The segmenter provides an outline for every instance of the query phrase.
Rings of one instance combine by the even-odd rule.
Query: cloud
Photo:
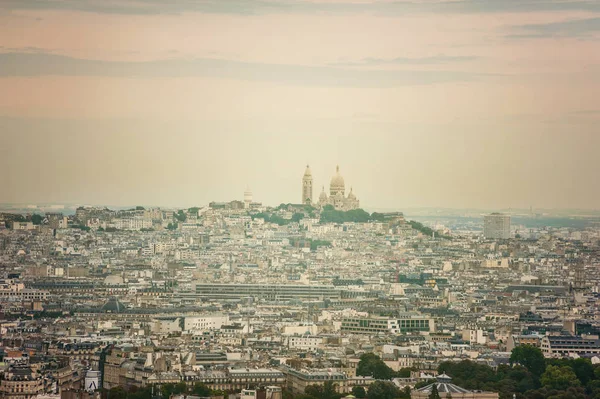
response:
[[[127,1],[115,0],[1,0],[0,10],[34,9],[41,10],[71,10],[98,13],[133,14],[174,14],[186,12],[233,14],[312,13],[371,13],[383,15],[406,13],[436,12],[441,13],[479,13],[512,12],[565,11],[567,10],[600,12],[600,2],[593,0],[450,0],[428,1],[398,1],[378,0],[358,2],[354,1],[300,0],[204,0],[193,1],[189,0],[131,0]]]
[[[600,32],[600,17],[596,18],[591,18],[565,21],[542,24],[536,24],[522,25],[513,27],[515,31],[520,32],[510,36],[516,38],[536,38],[559,37],[585,37]]]
[[[600,116],[600,109],[585,109],[587,110],[582,110],[574,111],[570,114],[578,115],[589,116]]]
[[[353,61],[341,61],[331,64],[334,66],[371,66],[394,65],[430,65],[460,62],[472,61],[480,58],[476,56],[456,56],[436,55],[438,56],[420,57],[411,58],[409,57],[381,58],[365,58]]]
[[[145,62],[118,62],[75,58],[61,55],[37,53],[0,53],[0,76],[45,76],[49,75],[70,76],[137,77],[143,78],[162,77],[205,77],[226,78],[253,81],[261,81],[304,86],[341,87],[387,87],[421,85],[461,81],[470,81],[489,75],[483,75],[459,71],[389,70],[358,70],[326,66],[312,66],[257,63],[211,58],[157,60]]]
[[[50,50],[37,47],[30,46],[22,47],[10,47],[0,46],[0,53],[46,53]]]

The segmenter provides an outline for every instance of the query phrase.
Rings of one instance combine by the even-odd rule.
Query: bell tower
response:
[[[311,205],[313,198],[313,183],[312,174],[309,165],[307,165],[304,175],[302,179],[302,204],[306,204]]]

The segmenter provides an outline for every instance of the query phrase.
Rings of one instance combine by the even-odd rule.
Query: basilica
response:
[[[326,194],[324,185],[317,202],[313,202],[313,183],[312,174],[309,166],[307,165],[302,181],[302,203],[315,206],[322,208],[328,205],[332,205],[336,210],[345,211],[351,210],[359,208],[359,201],[354,194],[351,187],[347,197],[345,193],[345,182],[339,171],[339,166],[336,167],[336,173],[332,178],[330,184],[329,196]]]

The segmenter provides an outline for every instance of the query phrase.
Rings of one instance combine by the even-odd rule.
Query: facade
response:
[[[114,227],[120,230],[133,230],[148,229],[153,227],[153,223],[151,219],[135,218],[127,218],[125,219],[114,219],[113,221]]]
[[[541,341],[541,349],[546,357],[555,357],[568,356],[571,354],[583,355],[600,354],[600,339],[596,336],[591,337],[573,336],[544,336]]]
[[[333,285],[297,285],[275,284],[210,284],[196,283],[194,288],[195,296],[212,300],[233,299],[241,299],[251,297],[259,299],[275,301],[285,301],[303,299],[335,299],[339,300],[341,297],[341,290],[336,289]]]
[[[197,330],[202,330],[219,329],[225,324],[229,323],[229,317],[226,315],[217,315],[213,316],[193,316],[185,317],[184,326],[184,331]]]
[[[435,323],[434,319],[427,316],[419,315],[407,315],[398,319],[376,318],[367,318],[357,317],[345,318],[342,320],[341,331],[346,333],[361,334],[396,333],[419,332],[435,332]]]
[[[293,393],[296,394],[304,393],[307,386],[312,385],[324,385],[326,381],[331,381],[338,386],[336,388],[339,393],[347,393],[349,390],[346,374],[340,372],[325,370],[297,370],[289,368],[285,370],[287,389]]]
[[[305,351],[316,351],[322,346],[324,341],[323,337],[317,336],[307,335],[295,336],[290,336],[288,339],[288,348]]]
[[[0,397],[18,399],[31,399],[44,392],[44,380],[38,374],[34,372],[28,367],[11,367],[0,380]]]
[[[510,215],[506,215],[498,213],[492,213],[492,214],[484,216],[484,237],[490,239],[510,239],[510,224],[511,220]]]

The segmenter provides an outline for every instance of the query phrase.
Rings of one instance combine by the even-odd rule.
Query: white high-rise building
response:
[[[246,187],[246,189],[244,193],[244,206],[246,209],[250,208],[253,198],[252,193],[249,187]]]
[[[492,214],[484,216],[484,237],[491,239],[509,239],[511,235],[510,234],[510,215],[506,215],[498,213],[492,213]]]

